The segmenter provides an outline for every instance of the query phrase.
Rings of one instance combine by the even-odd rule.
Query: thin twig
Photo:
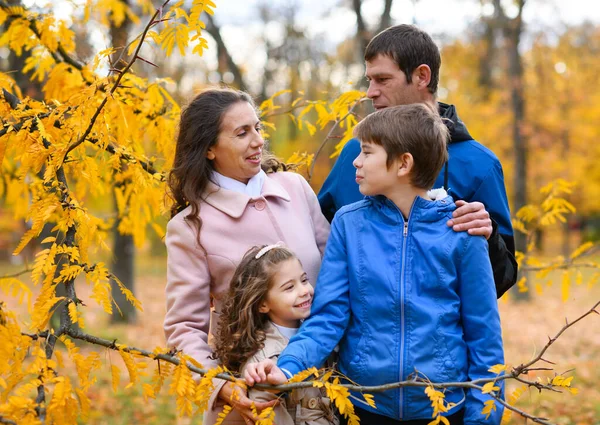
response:
[[[549,339],[549,340],[537,356],[527,363],[521,365],[516,367],[514,373],[518,372],[517,375],[519,375],[523,370],[528,368],[532,365],[538,361],[542,360],[542,357],[551,345],[568,329],[589,315],[594,314],[599,314],[596,310],[600,304],[599,300],[592,308],[578,318],[571,322],[567,322],[559,331],[554,337]]]
[[[72,66],[80,71],[83,70],[84,65],[69,55],[59,40],[57,50],[58,54],[56,52],[52,51],[45,46],[48,51],[52,56],[56,63],[64,62]],[[28,21],[29,27],[41,43],[42,41],[41,34],[37,27],[36,19],[21,15],[8,15],[11,16],[16,16],[24,19]],[[4,0],[0,0],[0,8],[1,8],[8,12],[10,11],[10,6]],[[26,8],[23,9],[27,10]]]
[[[568,269],[591,268],[598,269],[600,268],[598,264],[590,263],[579,263],[565,262],[557,265],[541,266],[530,267],[524,266],[519,268],[519,270],[528,271],[533,271],[531,272],[546,270],[550,269],[553,270]]]
[[[0,276],[0,279],[13,278],[15,278],[32,271],[32,269],[27,268],[27,269],[11,274],[4,275]]]
[[[309,183],[312,178],[314,170],[315,165],[317,161],[318,157],[328,141],[332,138],[332,134],[341,122],[348,117],[359,104],[367,100],[367,98],[363,98],[356,101],[349,110],[344,116],[336,120],[328,133],[326,137],[321,144],[314,155],[312,163],[308,173],[308,177],[307,179]]]
[[[104,98],[101,103],[97,108],[82,136],[73,144],[68,148],[63,159],[63,163],[71,151],[83,143],[89,135],[98,117],[108,100],[109,96],[112,96],[119,86],[122,79],[136,61],[140,50],[143,44],[145,38],[150,28],[156,24],[155,19],[162,10],[171,0],[166,0],[161,7],[156,9],[154,14],[144,29],[139,43],[132,57],[125,68],[120,72],[109,93]]]

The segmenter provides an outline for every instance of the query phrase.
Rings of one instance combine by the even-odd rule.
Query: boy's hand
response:
[[[458,208],[453,212],[453,218],[447,222],[448,226],[452,227],[454,231],[467,231],[471,235],[483,235],[487,240],[491,236],[493,229],[490,217],[483,204],[479,202],[474,202],[468,203],[462,200],[455,201],[455,203]]]
[[[278,368],[273,360],[269,359],[266,359],[257,363],[251,363],[246,366],[244,373],[244,378],[248,386],[252,386],[256,383],[266,383],[274,385],[284,384],[289,380],[284,373]]]

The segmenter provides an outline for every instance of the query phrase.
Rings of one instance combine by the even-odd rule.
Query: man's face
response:
[[[423,100],[414,82],[408,83],[405,75],[393,59],[384,55],[377,55],[374,59],[366,62],[366,77],[369,82],[369,87],[366,95],[372,100],[375,109],[381,109],[386,107],[410,104],[422,102]]]

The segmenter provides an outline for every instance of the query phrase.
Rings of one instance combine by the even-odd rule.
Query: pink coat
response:
[[[210,359],[212,351],[208,344],[209,329],[214,330],[222,298],[228,290],[231,278],[244,253],[253,245],[272,244],[282,240],[298,257],[314,286],[329,233],[329,224],[322,214],[316,196],[304,178],[297,173],[280,172],[266,175],[260,198],[251,198],[247,195],[224,189],[210,183],[203,197],[199,213],[202,223],[200,234],[201,247],[197,245],[195,229],[183,219],[192,207],[185,209],[170,220],[167,227],[166,241],[168,257],[166,296],[167,310],[164,322],[164,328],[168,346],[176,348],[191,356],[207,368],[216,366],[218,361]],[[214,412],[208,411],[205,415],[204,424],[214,423]],[[243,423],[242,418],[233,411],[226,423],[236,423],[235,416]],[[211,316],[211,302],[215,309]]]

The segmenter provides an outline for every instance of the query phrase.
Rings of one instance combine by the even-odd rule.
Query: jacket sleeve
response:
[[[310,317],[304,321],[298,333],[290,340],[289,344],[279,357],[278,366],[293,375],[311,367],[320,367],[331,353],[342,337],[348,325],[350,316],[349,295],[349,282],[345,238],[338,225],[337,217],[333,222],[323,261],[315,290],[315,295]]]
[[[495,159],[491,168],[469,201],[478,201],[484,204],[493,222],[493,232],[488,240],[490,260],[492,265],[497,296],[499,298],[516,283],[517,279],[518,266],[515,257],[514,237],[506,192],[502,167],[499,160]]]
[[[302,176],[298,174],[307,202],[309,209],[316,242],[322,257],[324,253],[330,230],[330,225],[321,211],[317,197],[308,183]]]
[[[318,195],[318,200],[322,211],[326,219],[330,222],[332,221],[336,212],[345,205],[355,202],[363,198],[359,191],[358,186],[355,181],[355,169],[353,165],[354,160],[360,152],[360,145],[357,139],[352,139],[347,142],[326,179]]]
[[[492,217],[493,232],[488,240],[489,254],[489,258],[492,265],[497,298],[499,298],[506,292],[516,283],[518,275],[518,264],[515,257],[515,245],[513,235],[500,234],[498,230],[498,225]]]
[[[464,251],[460,257],[458,270],[461,317],[468,358],[468,381],[483,378],[494,378],[496,374],[489,372],[489,368],[497,364],[504,364],[504,360],[501,329],[496,296],[492,282],[492,271],[488,256],[486,243],[483,237],[475,236],[467,236],[465,240]],[[487,421],[482,413],[484,403],[493,398],[488,394],[483,394],[477,389],[468,389],[466,395],[464,425],[480,424],[499,425],[501,421],[503,407],[496,401],[496,409]],[[503,380],[497,383],[503,395]]]
[[[216,367],[217,361],[210,358],[212,351],[208,344],[208,338],[210,319],[210,275],[206,256],[201,248],[197,245],[195,231],[180,217],[176,217],[167,224],[166,242],[168,257],[167,263],[166,312],[164,323],[164,330],[168,346],[182,351],[202,364],[204,368]],[[199,379],[199,375],[194,378]]]

